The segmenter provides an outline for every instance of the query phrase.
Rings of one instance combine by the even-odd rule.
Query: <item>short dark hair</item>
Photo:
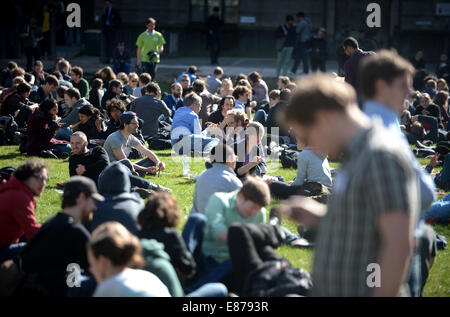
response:
[[[40,110],[45,113],[47,113],[53,108],[58,105],[55,99],[51,98],[49,99],[47,99],[41,102],[39,106],[39,110]]]
[[[78,113],[85,114],[83,115],[90,116],[95,116],[93,115],[98,114],[98,109],[94,108],[94,106],[90,104],[85,104],[79,109]]]
[[[199,94],[205,90],[205,84],[203,80],[197,79],[193,81],[192,88],[195,93]]]
[[[119,81],[121,80],[113,79],[109,81],[109,85],[108,90],[112,90],[112,89],[120,86],[123,84]]]
[[[227,99],[228,99],[232,100],[233,104],[233,106],[234,106],[236,102],[234,97],[232,95],[229,95],[225,96],[219,101],[218,106],[218,110],[221,111],[222,111],[223,107],[224,104]]]
[[[48,169],[45,163],[41,160],[34,158],[28,160],[20,165],[14,170],[13,174],[17,179],[21,181],[25,181],[30,177],[43,170],[44,169]]]
[[[23,94],[31,91],[31,85],[30,85],[27,83],[20,83],[17,87],[17,91],[19,94]]]
[[[44,83],[45,84],[47,84],[58,87],[59,86],[59,82],[57,78],[53,75],[49,75],[45,78]]]
[[[81,78],[82,76],[83,78],[83,69],[79,66],[75,66],[73,67],[72,67],[71,71],[75,74]]]
[[[322,111],[331,111],[343,113],[350,107],[356,105],[356,93],[352,86],[343,82],[338,82],[329,75],[320,74],[318,75],[313,75],[303,78],[298,81],[298,86],[287,107],[285,117],[287,121],[295,122],[302,125],[309,126],[314,124],[317,112]]]
[[[376,94],[376,84],[377,80],[384,80],[388,85],[392,83],[394,79],[400,76],[407,75],[413,76],[415,69],[410,63],[395,52],[391,50],[381,50],[376,54],[368,56],[361,60],[358,72],[358,86],[363,98],[368,99],[373,98]]]
[[[267,184],[262,180],[254,177],[248,176],[243,184],[242,188],[240,189],[239,194],[242,194],[245,199],[253,202],[263,207],[269,205],[271,197],[269,188]]]
[[[145,24],[146,25],[150,24],[148,23],[155,24],[156,24],[156,20],[154,18],[150,17],[146,19]]]
[[[305,13],[301,11],[297,13],[296,16],[299,17],[305,17]]]
[[[198,68],[194,65],[192,65],[188,67],[187,72],[191,74],[195,74],[198,70]]]
[[[66,90],[64,94],[68,95],[70,98],[74,98],[78,100],[82,97],[81,96],[79,90],[76,88],[70,88]]]
[[[196,94],[195,92],[192,92],[188,94],[184,97],[184,105],[188,107],[189,107],[196,103],[201,103],[202,101],[201,97]]]
[[[358,49],[359,47],[358,41],[354,38],[352,37],[346,37],[348,38],[344,39],[343,44],[344,47],[351,47],[355,49]]]
[[[213,74],[216,75],[220,75],[224,73],[223,69],[220,67],[218,66],[214,69]]]
[[[33,67],[38,66],[42,67],[43,69],[43,65],[42,61],[38,60],[37,59],[34,63]]]
[[[100,78],[96,78],[92,80],[91,85],[91,89],[99,89],[103,83],[103,80]]]
[[[14,69],[18,67],[17,63],[13,61],[9,61],[7,65],[7,68],[10,70]]]
[[[425,88],[428,89],[436,89],[436,81],[432,79],[431,79],[427,81],[425,85]]]
[[[227,158],[234,155],[235,154],[233,149],[228,145],[227,145],[222,142],[221,141],[218,145],[211,149],[210,155],[211,163],[221,163],[225,164],[227,162]]]
[[[59,98],[64,98],[64,95],[65,93],[68,89],[69,88],[65,86],[61,86],[57,88],[56,92],[57,96],[61,97]]]
[[[114,109],[116,109],[122,112],[122,113],[126,111],[126,107],[123,101],[117,98],[112,98],[110,101],[110,102],[107,107],[107,111],[109,115]]]
[[[294,21],[294,17],[291,15],[287,15],[285,19],[286,22],[293,21]]]
[[[161,90],[159,84],[155,82],[149,82],[145,87],[145,91],[150,94],[151,93],[153,93],[155,96],[161,94]]]
[[[58,79],[62,79],[62,75],[60,71],[56,70],[51,74],[53,75]]]
[[[152,80],[151,75],[147,73],[143,73],[139,75],[139,81],[144,85],[145,85],[151,82]]]
[[[262,76],[257,72],[255,71],[251,73],[248,76],[248,80],[250,80],[254,82],[256,82],[262,78]]]
[[[247,93],[251,94],[251,90],[246,86],[237,86],[233,91],[233,96],[237,101],[239,98],[239,96],[244,94]]]
[[[285,102],[289,102],[290,99],[292,95],[292,93],[290,89],[285,88],[280,91],[280,100]]]
[[[176,228],[181,218],[181,214],[176,201],[175,197],[170,194],[166,193],[154,193],[148,200],[145,206],[139,214],[138,217],[138,222],[142,229],[147,230],[157,228]]]

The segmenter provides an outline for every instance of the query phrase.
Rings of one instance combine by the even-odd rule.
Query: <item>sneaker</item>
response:
[[[139,194],[142,199],[148,199],[152,194],[153,196],[153,192],[150,191],[150,190],[143,188],[139,188],[139,187],[135,189],[135,192]]]
[[[40,152],[40,157],[46,158],[50,158],[57,159],[58,157],[50,150],[44,150]]]
[[[314,247],[314,243],[312,243],[307,240],[303,238],[299,238],[299,239],[294,240],[288,244],[294,248],[310,248]]]
[[[271,209],[269,215],[269,224],[274,225],[280,225],[281,223],[281,218],[279,214],[278,209],[275,207]]]
[[[161,185],[157,185],[157,189],[154,191],[159,192],[173,193],[171,192],[173,191],[169,188],[167,188]]]

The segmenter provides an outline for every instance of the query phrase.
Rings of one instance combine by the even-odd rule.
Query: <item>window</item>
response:
[[[239,17],[239,0],[190,0],[191,10],[191,22],[198,22],[203,23],[209,15],[211,15],[215,6],[219,7],[221,14],[224,23],[238,23]]]

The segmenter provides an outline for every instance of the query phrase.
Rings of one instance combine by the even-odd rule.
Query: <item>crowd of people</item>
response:
[[[449,221],[448,197],[436,202],[436,187],[450,189],[450,158],[441,150],[447,142],[448,88],[445,78],[425,77],[425,88],[413,93],[412,84],[418,70],[394,51],[364,52],[355,38],[346,38],[341,47],[349,57],[344,67],[346,76],[318,74],[291,81],[288,76],[278,76],[277,89],[271,90],[257,71],[228,78],[218,65],[208,77],[201,76],[193,64],[170,84],[170,91],[162,92],[151,64],[138,49],[138,63],[143,67],[140,74],[107,66],[98,70],[89,81],[81,68],[60,57],[48,71],[40,60],[34,63],[33,72],[27,72],[12,61],[1,73],[0,113],[17,127],[12,135],[5,130],[2,136],[6,143],[19,145],[23,155],[69,160],[67,182],[59,184],[63,189],[61,211],[40,225],[36,218],[36,197],[41,196],[52,171],[42,160],[33,157],[17,167],[6,169],[0,191],[0,295],[96,296],[176,296],[221,297],[232,293],[242,296],[421,296],[436,253],[436,234],[426,222]],[[146,175],[157,175],[168,166],[153,150],[170,149],[177,156],[203,156],[206,168],[196,180],[192,208],[181,234],[176,230],[182,218],[175,194],[170,189],[150,181]],[[297,177],[291,181],[268,173],[267,154],[280,149],[296,151]],[[275,251],[281,244],[295,248],[314,247],[314,260],[311,273],[293,266]],[[368,267],[375,263],[381,267],[378,284],[374,287],[367,283]],[[159,36],[154,31],[155,20],[148,18],[148,30],[138,38],[138,47],[146,47],[147,36]],[[435,152],[427,169],[421,167],[413,154]],[[285,216],[299,223],[298,232],[293,233],[280,224]],[[288,17],[280,30],[289,36],[293,19]],[[342,162],[337,172],[331,170],[328,158]],[[80,269],[80,275],[72,281],[69,268],[74,265]],[[430,173],[439,163],[444,165],[441,173],[433,179]],[[292,46],[283,46],[281,55],[291,55]],[[304,29],[304,14],[298,13],[299,26]],[[268,211],[272,199],[281,202]],[[408,141],[419,149],[411,152]]]

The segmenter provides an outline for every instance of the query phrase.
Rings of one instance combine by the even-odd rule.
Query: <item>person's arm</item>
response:
[[[169,108],[164,101],[161,101],[161,110],[162,114],[166,117],[170,117],[172,116],[172,112]]]
[[[22,195],[13,195],[15,196],[10,198],[15,202],[16,206],[15,208],[16,212],[12,213],[12,214],[16,221],[24,232],[25,236],[28,242],[41,227],[36,218],[34,212],[34,207],[31,201],[26,200]]]
[[[220,198],[214,194],[210,198],[205,209],[205,215],[207,218],[207,223],[205,231],[205,238],[211,240],[220,241],[226,243],[227,239],[227,233],[228,229],[224,221],[224,206]]]
[[[137,66],[140,66],[141,64],[140,55],[141,57],[141,48],[139,47],[137,47],[137,53],[136,58],[137,56],[137,63],[136,61]]]
[[[160,55],[164,50],[164,45],[161,45],[158,52]]]
[[[402,283],[405,279],[410,257],[414,247],[413,230],[409,214],[405,211],[390,211],[379,216],[377,223],[381,238],[381,246],[378,259],[381,270],[380,287],[376,287],[373,292],[373,296],[392,297],[397,295]]]
[[[165,168],[165,164],[161,161],[159,159],[155,153],[148,149],[140,143],[135,148],[141,153],[155,163],[156,166],[160,166],[163,171]]]
[[[94,151],[95,156],[95,162],[94,164],[85,166],[86,170],[85,174],[90,176],[92,176],[89,178],[92,178],[97,179],[101,172],[108,166],[109,162],[109,158],[105,150],[101,147],[97,147],[92,150]]]
[[[303,151],[298,154],[297,161],[297,172],[296,177],[292,185],[299,186],[303,185],[305,183],[306,175],[307,175],[308,161],[309,160],[305,159],[305,155],[304,151]]]
[[[293,220],[298,223],[304,224],[308,229],[312,229],[316,228],[319,224],[322,218],[326,215],[327,211],[326,205],[320,203],[310,198],[302,196],[291,196],[289,199],[283,202],[284,206],[280,207],[276,209],[280,214],[292,219]]]
[[[253,168],[258,165],[261,161],[261,157],[257,156],[252,160],[252,161],[248,163],[237,169],[237,174],[241,176],[246,174],[247,173]]]

